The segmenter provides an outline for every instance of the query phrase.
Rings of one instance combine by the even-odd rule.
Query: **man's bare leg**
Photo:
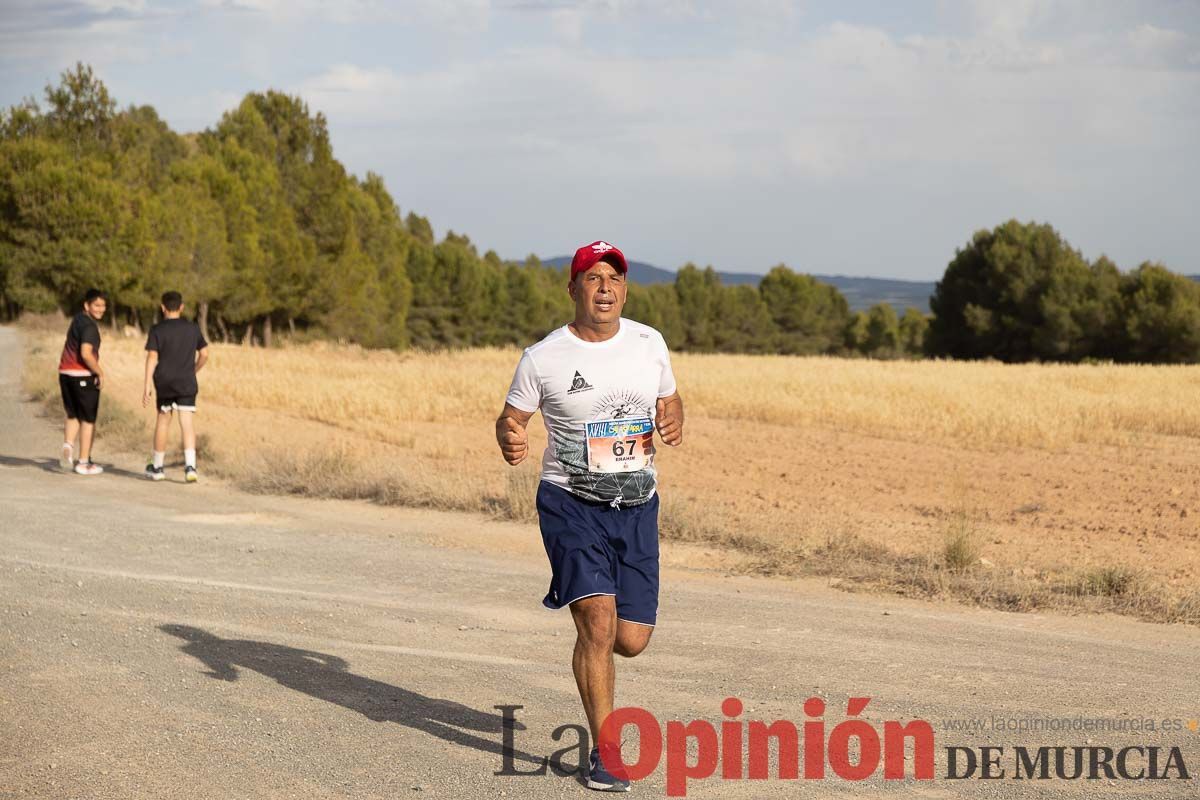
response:
[[[615,653],[626,658],[631,658],[640,654],[648,645],[655,626],[640,624],[618,619],[617,633],[614,648]]]
[[[79,422],[80,446],[78,461],[83,462],[88,462],[90,461],[95,429],[95,423]]]
[[[614,652],[625,657],[634,657],[646,648],[654,627],[616,619],[615,597],[602,595],[577,600],[570,607],[577,629],[577,637],[573,657],[573,668],[579,692],[589,724],[593,743],[599,744],[601,727],[613,709],[616,671],[613,656]]]
[[[612,713],[615,683],[615,666],[613,660],[613,650],[616,638],[617,622],[614,596],[597,595],[579,600],[571,604],[570,608],[577,632],[572,664],[579,692],[589,724],[593,743],[599,742],[600,729],[608,715]]]

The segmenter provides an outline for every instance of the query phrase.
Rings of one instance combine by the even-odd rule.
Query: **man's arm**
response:
[[[146,352],[144,385],[144,389],[142,402],[143,408],[148,406],[152,396],[153,386],[153,376],[158,360],[158,352],[154,350],[149,350]]]
[[[206,346],[197,351],[195,365],[195,372],[198,373],[204,366],[207,362],[208,358],[208,347]]]
[[[96,375],[96,382],[97,388],[100,388],[104,377],[104,373],[99,363],[94,346],[90,343],[84,342],[80,347],[81,357],[84,363],[92,373]]]
[[[521,463],[528,455],[528,441],[526,427],[534,412],[526,412],[506,403],[496,423],[496,434],[498,444],[505,459],[509,465],[515,466]]]
[[[656,426],[663,443],[672,446],[677,446],[682,443],[684,416],[682,399],[677,391],[670,396],[658,399],[656,405]]]

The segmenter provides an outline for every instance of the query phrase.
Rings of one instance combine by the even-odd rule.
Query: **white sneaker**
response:
[[[103,467],[89,461],[85,463],[81,461],[75,465],[74,470],[77,474],[84,475],[97,475],[103,473]]]
[[[74,465],[73,452],[73,445],[69,443],[63,443],[60,456],[60,468],[64,471],[71,471]]]

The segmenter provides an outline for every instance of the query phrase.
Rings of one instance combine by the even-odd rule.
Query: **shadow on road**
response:
[[[62,469],[57,459],[51,458],[38,459],[5,455],[0,455],[0,465],[12,467],[28,467],[40,469],[46,472],[73,476],[74,472],[67,472]],[[145,480],[145,475],[120,468],[99,461],[104,468],[104,474],[127,478],[133,478],[139,480]]]
[[[12,467],[29,467],[38,468],[47,472],[67,474],[61,468],[58,460],[49,458],[39,459],[35,459],[4,455],[0,455],[0,465]]]
[[[352,710],[378,722],[395,722],[456,744],[499,756],[503,754],[500,737],[504,720],[500,715],[478,711],[457,702],[434,698],[350,672],[348,662],[337,656],[260,641],[223,639],[202,629],[178,624],[163,624],[160,630],[185,640],[182,651],[197,658],[208,667],[210,677],[232,682],[238,680],[238,667],[254,670],[288,688]],[[541,765],[542,759],[516,750],[512,758]],[[497,735],[496,742],[459,729]],[[516,729],[524,728],[518,721]]]

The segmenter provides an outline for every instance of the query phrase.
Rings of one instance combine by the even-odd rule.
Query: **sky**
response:
[[[0,0],[0,105],[35,96],[78,60],[91,64],[121,105],[152,104],[177,132],[210,128],[248,92],[275,89],[298,95],[327,117],[336,155],[354,174],[379,173],[403,211],[427,215],[440,235],[451,229],[506,258],[562,255],[599,237],[618,245],[629,258],[672,269],[689,262],[758,274],[781,262],[804,272],[934,280],[975,231],[1013,219],[1051,223],[1089,260],[1105,253],[1126,270],[1150,259],[1182,272],[1200,273],[1200,0],[915,0],[911,2],[784,0],[415,0],[404,2],[294,0]]]

